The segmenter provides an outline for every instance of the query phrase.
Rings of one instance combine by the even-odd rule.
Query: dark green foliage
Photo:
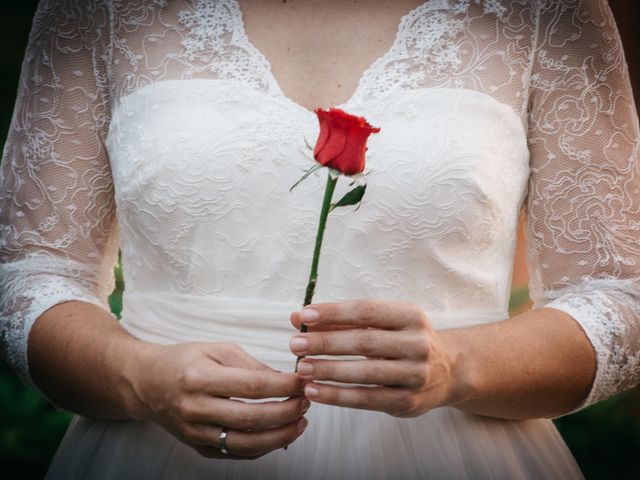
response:
[[[122,295],[124,288],[124,283],[122,273],[122,267],[120,261],[114,270],[115,282],[115,288],[109,298],[109,305],[112,312],[119,318],[121,314],[122,308]],[[120,252],[119,255],[120,258]]]
[[[53,453],[55,447],[59,442],[71,418],[71,414],[67,412],[59,412],[36,391],[23,385],[4,363],[0,363],[0,424],[2,425],[0,437],[0,469],[5,472],[9,471],[20,472],[15,478],[42,478]]]
[[[636,479],[640,477],[640,389],[634,389],[569,416],[555,420],[556,425],[574,454],[587,479]]]
[[[524,306],[529,300],[529,295],[528,288],[524,287],[525,288],[512,289],[509,305],[509,310],[512,311],[519,310],[521,306]]]

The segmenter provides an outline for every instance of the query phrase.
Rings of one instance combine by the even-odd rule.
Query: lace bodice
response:
[[[354,94],[340,107],[365,116],[383,131],[370,139],[368,192],[358,213],[336,211],[330,219],[320,267],[317,301],[364,296],[414,301],[430,312],[463,316],[506,316],[518,213],[526,208],[531,295],[537,307],[548,306],[568,312],[583,327],[597,354],[597,375],[584,407],[640,382],[640,135],[624,56],[611,12],[604,0],[428,0],[402,17],[393,46],[364,72]],[[22,69],[16,106],[1,166],[0,217],[0,311],[3,354],[28,382],[27,335],[36,318],[52,305],[69,300],[89,301],[106,309],[118,247],[122,250],[126,291],[278,301],[302,300],[324,181],[306,181],[291,194],[287,190],[312,162],[305,144],[318,136],[315,115],[283,94],[266,59],[248,40],[237,1],[96,0],[68,1],[42,0],[35,16]]]

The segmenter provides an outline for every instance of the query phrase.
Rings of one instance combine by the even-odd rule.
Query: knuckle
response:
[[[190,421],[194,420],[195,412],[190,402],[186,398],[182,398],[177,401],[176,406],[177,412],[180,418],[186,422],[190,422]]]
[[[423,309],[416,305],[412,305],[413,315],[417,320],[417,324],[419,328],[424,330],[429,329],[430,323],[427,317],[426,313]]]
[[[252,392],[256,393],[256,394],[261,392],[264,391],[268,384],[268,381],[262,376],[254,376],[250,382],[249,386]]]
[[[330,403],[336,403],[340,399],[337,390],[332,387],[324,387],[326,388],[322,388],[321,395],[323,402]]]
[[[416,335],[413,337],[414,347],[414,351],[416,352],[416,356],[420,359],[426,359],[429,357],[429,353],[431,348],[431,343],[429,337],[426,335]]]
[[[373,319],[376,310],[376,306],[374,301],[369,299],[365,299],[360,301],[358,307],[359,313],[362,319],[366,321],[369,321]]]
[[[234,422],[235,429],[245,431],[251,431],[255,426],[255,425],[251,418],[243,417],[238,417]]]
[[[317,340],[313,341],[312,338],[309,338],[310,343],[310,347],[309,349],[312,354],[317,352],[321,352],[323,353],[329,351],[329,346],[330,348],[332,342],[330,341],[329,336],[325,333],[319,333],[315,336]]]
[[[359,395],[352,399],[352,403],[355,408],[362,409],[369,409],[373,406],[372,400],[369,396]]]
[[[255,396],[259,394],[265,387],[267,383],[262,377],[256,376],[251,376],[241,380],[239,386],[251,396]]]
[[[417,407],[417,402],[414,396],[410,395],[404,395],[394,401],[392,406],[390,414],[397,417],[413,417]]]
[[[236,422],[239,428],[243,430],[250,430],[255,429],[256,425],[259,421],[260,417],[256,413],[254,410],[250,409],[249,410],[245,410],[237,417]]]
[[[179,380],[179,383],[184,390],[191,392],[196,391],[202,388],[204,379],[199,370],[193,366],[188,366],[183,372]]]
[[[321,361],[314,361],[313,364],[313,378],[317,380],[323,380],[328,379],[332,377],[332,367],[325,362]]]
[[[361,354],[366,356],[375,353],[375,338],[373,332],[363,331],[357,333],[355,340],[355,347],[357,352]]]
[[[410,374],[409,383],[411,387],[421,388],[427,385],[428,381],[428,376],[426,368],[415,368]]]
[[[387,371],[383,365],[379,363],[373,363],[369,365],[365,363],[362,368],[361,372],[367,380],[368,379],[371,383],[378,383],[382,382],[386,375]]]
[[[283,392],[283,396],[292,396],[302,391],[304,387],[304,380],[297,375],[293,375],[289,378],[284,378],[281,388],[279,386],[278,389]]]

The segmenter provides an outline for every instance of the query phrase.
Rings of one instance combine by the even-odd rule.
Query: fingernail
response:
[[[304,417],[297,423],[298,433],[300,433],[304,431],[308,424],[308,422]]]
[[[290,342],[290,349],[296,352],[301,352],[305,351],[308,347],[308,342],[305,338],[299,337],[294,337]]]
[[[318,311],[311,308],[304,308],[300,313],[301,319],[303,323],[312,323],[317,320],[318,320],[319,316],[319,312]]]
[[[314,368],[312,364],[304,362],[300,362],[298,366],[298,373],[302,375],[312,375],[314,370]]]
[[[318,389],[310,385],[307,385],[305,388],[305,395],[309,397],[317,397],[319,393]]]
[[[308,399],[305,398],[301,403],[301,410],[302,414],[306,413],[309,410],[311,403]]]

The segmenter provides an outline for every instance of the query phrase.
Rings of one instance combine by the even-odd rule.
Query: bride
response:
[[[640,383],[640,138],[627,69],[613,18],[605,1],[382,0],[182,0],[80,1],[42,0],[35,16],[24,61],[14,115],[3,156],[0,197],[0,299],[2,351],[17,373],[57,406],[76,412],[46,478],[369,478],[582,478],[579,468],[551,422]],[[327,225],[315,303],[301,310],[325,176],[311,177],[289,194],[289,188],[313,162],[305,145],[319,134],[314,108],[331,106],[362,116],[382,131],[369,139],[367,193],[359,211],[333,211]],[[509,319],[507,311],[518,214],[526,209],[531,294],[536,308]],[[112,317],[107,306],[118,249],[122,252],[126,288],[121,322]],[[306,357],[293,374],[297,354]],[[296,332],[303,321],[310,331]]]

